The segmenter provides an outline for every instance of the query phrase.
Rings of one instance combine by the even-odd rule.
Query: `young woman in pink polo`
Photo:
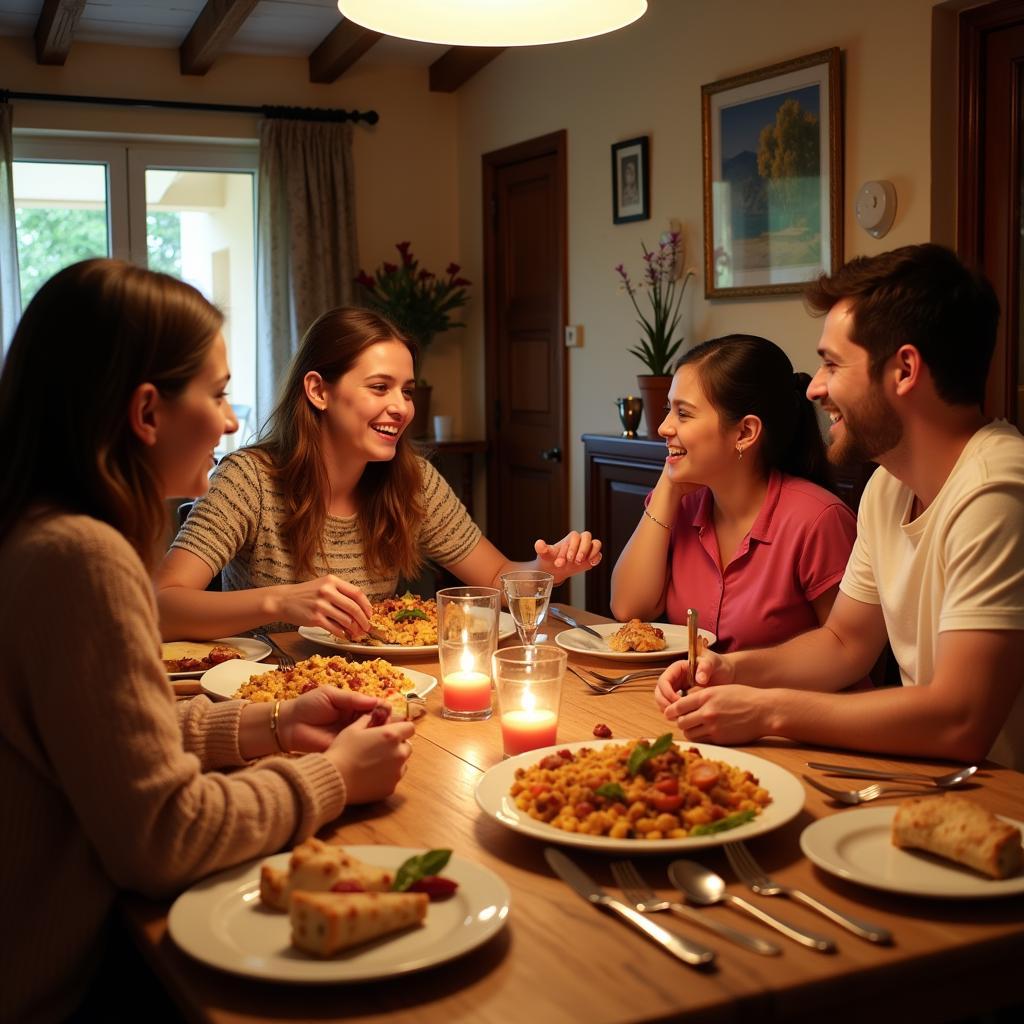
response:
[[[685,623],[688,607],[698,610],[700,626],[718,635],[715,650],[724,651],[775,644],[823,623],[832,605],[855,537],[856,521],[848,507],[828,489],[828,463],[813,404],[806,398],[807,374],[794,373],[790,360],[776,344],[758,336],[732,335],[705,342],[686,353],[676,371],[669,394],[669,407],[659,431],[668,448],[664,468],[632,536],[617,563],[612,576],[611,608],[615,617]]]

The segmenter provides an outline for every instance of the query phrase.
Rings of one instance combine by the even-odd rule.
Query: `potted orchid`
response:
[[[422,267],[411,251],[411,243],[406,241],[395,245],[401,257],[399,263],[383,262],[371,276],[361,269],[355,280],[359,298],[364,305],[386,317],[411,337],[418,345],[420,362],[436,335],[450,329],[464,327],[464,323],[452,319],[451,314],[468,301],[467,287],[472,283],[459,275],[460,266],[452,261],[442,277]],[[430,385],[420,377],[418,364],[416,393],[414,397],[416,412],[412,427],[414,436],[424,436],[429,419]]]
[[[674,230],[662,236],[656,249],[651,251],[641,242],[644,264],[639,281],[633,282],[622,263],[614,267],[637,314],[642,334],[639,344],[628,350],[643,362],[650,373],[636,376],[643,398],[647,417],[648,437],[655,438],[671,380],[672,362],[684,339],[680,326],[680,306],[689,280],[694,274],[692,269],[682,272],[683,253],[680,233]]]

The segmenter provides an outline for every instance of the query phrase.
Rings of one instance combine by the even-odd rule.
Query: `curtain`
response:
[[[316,123],[267,118],[260,126],[257,280],[256,424],[262,426],[273,407],[275,394],[303,332],[324,311],[353,301],[355,275],[358,270],[350,123]]]
[[[20,288],[18,267],[13,185],[13,161],[12,108],[8,102],[2,101],[0,105],[0,353],[5,352],[11,340],[20,315]]]

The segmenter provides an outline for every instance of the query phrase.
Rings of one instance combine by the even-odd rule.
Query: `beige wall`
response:
[[[613,399],[635,389],[640,362],[626,350],[637,340],[631,306],[618,288],[613,268],[620,261],[637,270],[643,241],[652,246],[673,217],[682,221],[689,263],[699,270],[684,302],[688,342],[739,330],[763,334],[785,347],[798,369],[814,370],[818,323],[807,316],[798,297],[708,301],[703,298],[702,247],[701,84],[834,46],[843,48],[845,64],[845,256],[875,252],[930,238],[930,84],[932,0],[663,0],[652,0],[647,15],[636,24],[611,35],[555,47],[506,51],[458,92],[460,248],[470,277],[481,278],[481,154],[562,128],[568,132],[569,319],[585,326],[585,348],[569,350],[572,524],[584,523],[581,433],[620,431]],[[651,136],[651,220],[621,225],[611,223],[610,145],[640,135]],[[892,179],[899,197],[895,224],[884,240],[871,239],[852,219],[852,199],[863,180]],[[482,357],[472,354],[464,371],[476,388],[463,394],[466,420],[482,431]],[[482,304],[471,309],[470,333],[482,336]]]

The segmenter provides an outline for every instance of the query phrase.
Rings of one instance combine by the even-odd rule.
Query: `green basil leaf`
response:
[[[700,836],[714,834],[729,830],[753,820],[756,812],[749,809],[734,813],[709,824],[695,826],[689,831],[689,836]]]
[[[414,856],[405,861],[399,868],[391,888],[395,891],[405,891],[415,882],[427,876],[439,874],[447,864],[452,853],[451,849],[434,849],[423,854]]]
[[[626,804],[627,799],[626,794],[621,785],[616,782],[609,782],[601,785],[594,790],[595,795],[603,797],[613,801],[618,801]]]
[[[426,620],[428,617],[424,612],[418,609],[404,609],[394,614],[393,621],[397,623],[409,620],[419,619]]]
[[[667,732],[650,744],[645,740],[640,740],[630,755],[627,765],[627,770],[631,776],[635,776],[646,761],[668,750],[672,744],[672,734]]]

